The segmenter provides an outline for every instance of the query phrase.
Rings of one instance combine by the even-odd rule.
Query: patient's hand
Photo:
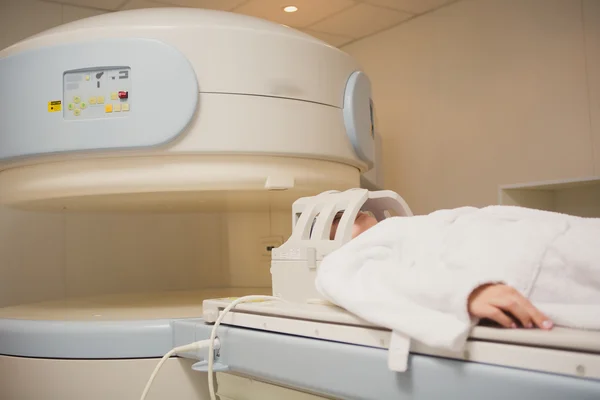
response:
[[[514,288],[501,284],[489,284],[480,286],[471,293],[468,300],[468,310],[471,315],[478,318],[486,318],[494,321],[507,328],[517,328],[516,324],[510,316],[511,315],[517,320],[521,322],[522,326],[531,329],[534,325],[542,329],[547,330],[551,329],[553,325],[551,321]]]

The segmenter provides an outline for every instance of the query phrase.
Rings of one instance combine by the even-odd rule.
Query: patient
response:
[[[352,230],[352,237],[353,239],[370,228],[376,225],[378,222],[374,217],[367,213],[362,211],[359,211],[353,225]],[[333,220],[332,227],[330,233],[330,240],[334,239],[340,220],[343,215],[343,211],[339,211],[335,216]]]
[[[536,327],[546,330],[552,329],[553,323],[524,296],[512,287],[502,284],[483,284],[473,290],[468,298],[467,308],[470,315],[475,318],[493,321],[506,328],[515,328],[519,327],[530,328]],[[376,225],[378,221],[367,212],[359,211],[352,228],[352,240]],[[334,218],[330,234],[330,240],[334,239],[343,212],[338,212]]]

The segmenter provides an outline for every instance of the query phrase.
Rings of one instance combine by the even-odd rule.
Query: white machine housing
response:
[[[369,79],[351,56],[315,38],[288,27],[244,15],[200,9],[164,8],[109,13],[55,27],[0,51],[0,204],[25,210],[198,212],[224,215],[236,211],[274,215],[283,209],[287,212],[298,197],[315,195],[325,190],[381,185],[379,143]],[[178,291],[148,273],[155,285],[150,293],[136,293],[132,283],[102,287],[97,297],[63,298],[0,307],[0,371],[8,383],[1,389],[2,398],[75,397],[130,398],[142,388],[148,365],[167,352],[180,333],[174,331],[174,322],[199,317],[201,299],[270,292],[270,287],[237,287],[231,280],[212,274],[196,280],[190,290]],[[161,374],[167,383],[152,398],[176,397],[198,399],[202,384],[187,373],[186,362],[171,358]],[[197,268],[228,268],[228,257],[216,258],[214,265],[200,263]],[[66,261],[60,268],[67,288],[73,281]],[[111,385],[98,383],[99,372]],[[145,273],[142,265],[135,265],[136,273]],[[251,257],[253,248],[241,246]],[[189,273],[183,267],[172,274]],[[256,259],[250,268],[262,266]],[[241,245],[233,238],[230,247]]]
[[[284,26],[240,14],[200,9],[162,8],[111,13],[66,24],[27,39],[0,52],[0,204],[29,209],[107,209],[116,210],[250,207],[279,202],[288,207],[296,198],[333,188],[343,190],[356,186],[381,184],[377,168],[379,139],[376,132],[370,81],[351,56],[313,37]]]
[[[274,296],[290,301],[303,303],[324,300],[315,287],[315,279],[318,266],[325,256],[351,240],[352,226],[359,212],[362,211],[370,213],[379,221],[392,216],[404,217],[413,215],[411,209],[403,198],[395,192],[387,190],[375,191],[355,188],[344,191],[327,191],[315,196],[300,198],[292,205],[292,233],[288,240],[281,246],[272,250],[271,274]],[[335,237],[330,240],[330,234],[334,217],[343,211]]]

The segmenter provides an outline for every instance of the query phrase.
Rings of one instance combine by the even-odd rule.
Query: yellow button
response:
[[[128,103],[123,103],[122,106],[122,111],[125,111],[123,112],[129,111],[130,107]]]
[[[99,104],[103,104],[104,102],[104,97],[102,96],[98,96],[97,99],[97,103]]]
[[[87,108],[87,104],[84,102],[83,101],[80,105],[81,109],[83,109]]]
[[[90,76],[88,75],[86,75],[85,78],[86,81],[89,81],[90,80]]]
[[[79,116],[81,112],[81,110],[79,109],[75,109],[74,111],[74,115],[77,116]]]
[[[93,105],[96,104],[96,99],[95,97],[91,97],[89,100],[89,104]]]
[[[68,110],[74,110],[75,106],[73,103],[69,103],[68,106]]]
[[[118,93],[115,92],[111,93],[111,99],[113,100],[117,100],[118,98],[117,94]]]
[[[113,111],[113,107],[112,104],[106,104],[105,107],[105,112],[107,113],[111,113]]]
[[[117,103],[119,104],[115,104],[113,110],[115,112],[120,112],[121,110],[121,104]]]
[[[73,100],[75,104],[76,103],[77,104],[81,101],[79,96],[75,96]]]

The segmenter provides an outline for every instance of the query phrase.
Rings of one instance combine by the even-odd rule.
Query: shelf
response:
[[[584,217],[600,217],[600,177],[586,177],[586,178],[540,182],[507,185],[499,186],[499,205],[511,205],[557,212]]]

